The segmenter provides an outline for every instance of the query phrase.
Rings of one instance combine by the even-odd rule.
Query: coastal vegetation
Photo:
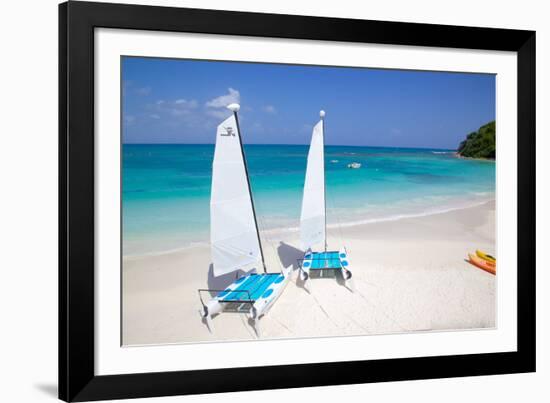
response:
[[[496,155],[496,146],[495,142],[496,136],[496,129],[495,120],[482,126],[475,132],[469,133],[465,140],[461,142],[456,153],[462,157],[476,158],[495,159]]]

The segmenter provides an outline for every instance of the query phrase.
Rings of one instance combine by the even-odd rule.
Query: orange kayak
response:
[[[469,258],[469,262],[479,268],[494,275],[496,275],[496,264],[491,262],[489,262],[477,256],[472,254],[468,254]]]

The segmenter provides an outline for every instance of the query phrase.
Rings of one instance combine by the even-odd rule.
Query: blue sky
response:
[[[319,118],[319,110],[324,109],[327,113],[325,123],[327,144],[373,146],[440,148],[454,149],[467,134],[495,118],[495,76],[491,75],[330,67],[305,66],[124,57],[122,65],[123,107],[123,142],[131,143],[213,143],[215,139],[215,128],[229,113],[223,106],[235,101],[241,104],[240,123],[244,142],[248,144],[309,144],[312,128]]]

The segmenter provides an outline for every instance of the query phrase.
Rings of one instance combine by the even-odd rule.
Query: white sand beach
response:
[[[494,328],[496,313],[496,277],[466,263],[467,253],[482,249],[490,253],[495,253],[495,201],[481,205],[427,216],[353,226],[342,229],[342,242],[339,230],[329,230],[329,249],[338,249],[345,244],[349,254],[355,292],[351,292],[338,278],[311,279],[311,295],[301,286],[297,274],[297,259],[304,257],[299,245],[298,233],[291,233],[264,246],[268,268],[277,273],[282,265],[295,267],[290,283],[267,315],[261,319],[262,338],[283,338],[375,334],[401,332],[482,328]],[[222,289],[233,281],[235,274],[216,278],[211,276],[209,246],[200,246],[169,253],[138,257],[124,257],[123,265],[123,345],[203,342],[204,341],[257,339],[254,331],[243,314],[223,313],[213,318],[214,333],[210,333],[198,314],[201,306],[197,289],[202,288]]]

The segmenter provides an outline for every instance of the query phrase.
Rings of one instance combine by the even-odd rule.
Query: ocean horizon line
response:
[[[431,150],[451,152],[457,152],[456,148],[423,147],[395,146],[382,146],[360,145],[331,144],[325,144],[325,146],[334,147],[349,147],[364,148],[385,149],[408,150]],[[176,143],[171,142],[149,143],[135,143],[131,142],[129,143],[123,142],[122,145],[145,146],[163,146],[170,145],[193,146],[214,146],[216,143]],[[300,147],[309,146],[309,144],[294,144],[272,143],[247,143],[243,146],[292,146]]]

